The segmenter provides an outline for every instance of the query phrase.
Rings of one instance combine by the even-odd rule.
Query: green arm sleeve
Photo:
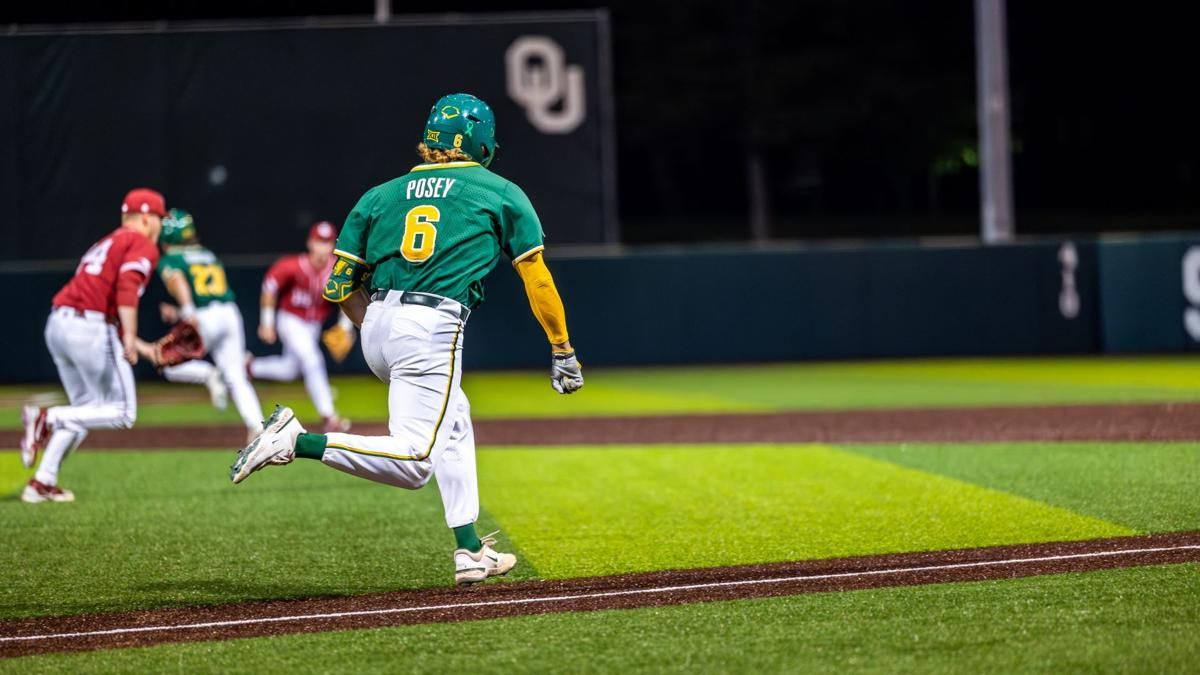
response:
[[[502,196],[502,202],[499,217],[501,249],[515,264],[543,249],[544,235],[539,218],[526,194],[516,185],[508,183]]]
[[[367,266],[345,257],[339,253],[331,274],[323,291],[323,297],[330,302],[341,303],[351,297],[355,291],[364,286],[368,271]]]
[[[336,303],[344,302],[357,290],[363,286],[370,271],[370,266],[367,262],[367,245],[370,228],[373,219],[374,191],[370,190],[363,195],[347,217],[336,242],[334,253],[337,259],[322,295],[326,300]]]

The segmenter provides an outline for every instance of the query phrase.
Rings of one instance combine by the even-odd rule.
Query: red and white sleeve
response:
[[[267,272],[264,278],[262,286],[262,293],[268,295],[277,296],[291,284],[292,278],[292,273],[289,258],[281,258],[272,265]]]
[[[122,258],[118,271],[116,287],[116,305],[127,307],[136,307],[141,296],[152,274],[157,256],[152,248],[148,250],[144,247],[134,246],[129,247]]]

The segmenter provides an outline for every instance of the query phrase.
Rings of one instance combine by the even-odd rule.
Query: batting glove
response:
[[[551,384],[555,391],[561,394],[570,394],[582,388],[584,383],[580,364],[573,350],[568,352],[555,352],[552,356],[551,371],[550,376]]]

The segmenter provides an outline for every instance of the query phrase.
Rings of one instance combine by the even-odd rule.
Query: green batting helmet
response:
[[[196,238],[196,232],[193,218],[191,214],[181,209],[171,208],[162,222],[162,231],[159,239],[163,244],[174,245],[186,243]]]
[[[442,96],[432,108],[424,132],[423,141],[429,148],[447,150],[457,148],[485,167],[491,164],[498,147],[496,140],[494,116],[489,104],[469,94],[460,93]]]

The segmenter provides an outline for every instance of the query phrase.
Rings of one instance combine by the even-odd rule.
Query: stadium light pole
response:
[[[977,87],[977,103],[980,157],[981,236],[984,244],[1011,243],[1015,234],[1010,153],[1010,127],[1005,14],[1005,0],[975,0]]]
[[[390,21],[391,13],[391,0],[375,0],[375,11],[374,18],[376,23],[381,24],[385,24]]]

